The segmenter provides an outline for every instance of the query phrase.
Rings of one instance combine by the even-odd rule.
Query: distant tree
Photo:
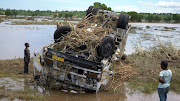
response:
[[[60,18],[63,17],[62,13],[59,13],[58,17]]]
[[[14,8],[12,11],[12,15],[16,17],[17,16],[17,12]]]
[[[24,13],[24,16],[27,16],[27,13]]]
[[[176,22],[180,22],[180,15],[176,14],[173,14],[173,20]]]
[[[135,20],[138,22],[142,22],[142,20],[144,16],[140,14],[138,14],[138,18]]]
[[[47,12],[52,12],[49,10],[47,10]]]
[[[94,7],[99,7],[97,8],[101,7],[101,3],[99,2],[95,2],[94,5]]]
[[[4,15],[5,13],[2,11],[0,11],[0,15]]]
[[[129,14],[131,17],[130,21],[131,20],[132,21],[136,21],[138,19],[138,15],[137,12],[133,12],[135,11],[131,12],[126,13]]]
[[[38,16],[38,11],[34,11],[32,14],[32,16]]]
[[[109,8],[108,6],[107,10],[112,11],[110,6]]]
[[[170,16],[165,16],[164,19],[164,21],[168,22],[172,20],[172,17]]]
[[[153,20],[153,14],[149,14],[146,19],[148,20],[146,21],[152,22]]]
[[[11,16],[12,14],[11,10],[10,9],[6,9],[5,14],[7,16]]]
[[[107,6],[104,4],[102,4],[100,8],[101,9],[107,10]]]
[[[70,17],[69,16],[69,13],[65,13],[64,16],[66,18]]]
[[[154,21],[158,21],[158,22],[162,20],[162,18],[158,15],[154,15],[153,18]]]
[[[55,14],[53,15],[55,19],[58,15],[56,14]]]
[[[69,16],[72,20],[73,14],[73,13],[69,13]]]
[[[104,4],[99,3],[101,2],[95,2],[94,5],[94,7],[96,7],[100,9],[109,10],[111,11],[111,7],[108,7]]]

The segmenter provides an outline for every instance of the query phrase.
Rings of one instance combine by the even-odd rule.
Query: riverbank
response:
[[[39,21],[23,21],[25,22],[20,21],[16,21],[12,22],[12,25],[56,25],[58,21],[59,22],[66,22],[67,21],[73,23],[73,20],[75,24],[76,23],[81,20],[66,19],[54,19],[54,21],[48,21],[48,20],[37,22]],[[137,23],[144,24],[142,23],[155,24],[155,23],[162,24],[180,24],[180,23],[168,23],[162,22],[164,23],[160,22],[128,22],[131,23]]]
[[[9,20],[13,19],[17,19],[26,20],[24,21],[14,21],[13,20],[12,25],[55,25],[57,24],[53,22],[60,21],[73,21],[77,22],[81,20],[83,18],[60,18],[56,17],[42,16],[33,16],[35,17],[29,16],[21,16],[17,17],[13,16],[0,16],[0,19],[2,19],[0,22]],[[129,21],[129,23],[147,23],[152,24],[156,23],[163,24],[180,24],[180,23],[168,22],[139,22]]]

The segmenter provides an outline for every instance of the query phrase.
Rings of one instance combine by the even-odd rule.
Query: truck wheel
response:
[[[91,12],[92,14],[93,6],[89,6],[89,8],[88,8],[86,16],[90,14]]]
[[[128,27],[129,15],[124,15],[124,19],[122,23],[122,29],[128,29]]]
[[[124,19],[124,14],[122,12],[119,16],[118,23],[117,24],[117,28],[122,28],[122,24]]]
[[[95,16],[98,12],[100,10],[96,7],[94,7],[92,12]]]
[[[55,31],[54,36],[54,41],[56,42],[60,42],[60,37],[64,35],[65,35],[72,30],[70,26],[62,26],[60,27]]]
[[[98,56],[105,58],[107,58],[113,54],[114,54],[115,46],[114,40],[109,36],[107,36],[103,38],[100,45],[97,47],[97,50]]]
[[[89,8],[88,8],[86,16],[88,15],[88,17],[87,18],[93,15],[96,15],[98,13],[99,9],[97,7],[89,6]],[[90,13],[91,13],[91,14],[90,15]]]

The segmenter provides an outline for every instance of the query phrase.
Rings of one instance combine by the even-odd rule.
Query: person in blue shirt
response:
[[[28,65],[30,61],[30,52],[28,48],[29,47],[29,43],[25,43],[25,47],[26,47],[24,50],[24,74],[29,74],[28,71]]]
[[[158,93],[159,95],[160,101],[167,101],[167,93],[168,93],[171,80],[172,74],[171,70],[167,68],[168,66],[168,62],[166,61],[161,61],[161,68],[164,69],[160,72],[159,77]]]

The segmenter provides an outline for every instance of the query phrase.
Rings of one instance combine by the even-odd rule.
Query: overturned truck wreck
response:
[[[126,43],[130,26],[128,23],[130,16],[122,13],[120,14],[109,11],[99,9],[95,7],[90,6],[87,11],[87,15],[75,26],[70,25],[68,26],[59,26],[54,34],[54,44],[45,47],[39,52],[35,52],[34,55],[33,66],[34,64],[34,79],[41,82],[44,85],[55,88],[68,91],[74,91],[79,92],[83,91],[98,92],[101,86],[107,85],[111,78],[113,74],[113,67],[112,62],[117,59],[122,57]]]

